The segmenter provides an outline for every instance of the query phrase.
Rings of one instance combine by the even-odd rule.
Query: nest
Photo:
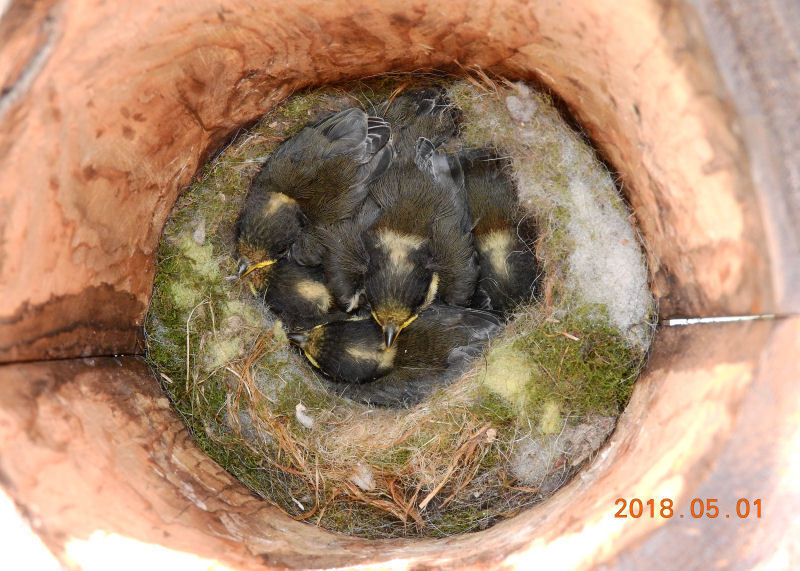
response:
[[[546,94],[477,73],[467,79],[393,76],[297,94],[278,106],[251,129],[238,134],[179,198],[160,243],[154,294],[147,322],[148,358],[170,398],[203,449],[253,491],[294,518],[340,532],[367,537],[442,536],[479,529],[548,497],[595,454],[612,429],[628,398],[652,336],[654,310],[641,248],[610,173],[597,159],[588,144],[562,118]],[[351,105],[367,107],[401,89],[432,81],[443,82],[463,117],[461,144],[469,148],[491,146],[511,159],[520,199],[543,232],[534,247],[545,272],[544,301],[520,309],[467,374],[408,411],[368,407],[337,396],[288,343],[281,325],[237,277],[233,249],[233,226],[253,176],[277,144],[313,120]]]

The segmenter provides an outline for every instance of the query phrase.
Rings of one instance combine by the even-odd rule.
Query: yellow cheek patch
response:
[[[330,293],[324,284],[311,280],[301,280],[297,285],[296,292],[304,299],[313,302],[319,307],[321,311],[326,312],[330,309],[331,303],[331,298]]]
[[[437,273],[434,272],[432,276],[431,282],[427,292],[426,297],[421,307],[420,306],[420,311],[427,309],[431,305],[434,300],[438,290],[439,277]]]
[[[410,324],[417,319],[418,315],[419,314],[415,314],[405,321],[400,325],[399,331],[401,331]]]
[[[296,202],[293,199],[282,193],[278,192],[272,193],[263,210],[263,216],[266,218],[275,214],[285,205]]]
[[[496,274],[507,277],[509,276],[509,270],[506,261],[508,256],[516,246],[514,236],[506,230],[496,230],[479,239],[478,248],[488,259],[490,265]]]
[[[358,360],[369,360],[377,362],[380,369],[384,370],[393,366],[393,361],[397,350],[394,347],[389,349],[381,350],[371,350],[358,347],[349,347],[346,351],[348,355]]]

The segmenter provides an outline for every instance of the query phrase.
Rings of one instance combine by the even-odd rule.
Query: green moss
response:
[[[224,302],[223,309],[223,315],[240,317],[244,320],[246,324],[252,327],[261,327],[263,323],[262,313],[251,304],[246,303],[240,300],[228,300]]]
[[[496,392],[489,389],[484,382],[482,389],[469,410],[478,417],[485,418],[495,426],[505,426],[511,423],[518,418],[519,411],[514,408],[510,400],[504,398]]]
[[[299,129],[312,118],[315,110],[322,106],[323,100],[323,94],[321,91],[312,90],[303,92],[287,100],[281,107],[282,116],[286,119],[292,121],[293,127]],[[293,132],[291,127],[289,133]]]
[[[314,416],[317,412],[332,408],[337,399],[323,387],[309,366],[304,363],[303,378],[295,378],[290,382],[282,383],[276,395],[273,409],[276,413],[294,417],[296,404],[301,403],[308,409],[308,414]]]
[[[386,469],[398,469],[408,466],[413,452],[413,446],[410,444],[404,447],[394,447],[369,456],[366,460],[371,465]]]
[[[286,333],[282,321],[276,320],[271,331],[276,342],[281,344],[288,343],[288,338]]]
[[[614,328],[596,320],[594,315],[603,309],[583,308],[583,310],[571,310],[558,319],[537,314],[524,314],[518,317],[514,329],[490,349],[487,355],[486,386],[512,403],[527,410],[539,423],[543,433],[552,432],[562,416],[583,417],[591,413],[602,414],[618,414],[629,398],[633,383],[642,361],[642,353],[625,342]],[[518,387],[522,381],[523,363],[533,364],[524,387]],[[510,363],[509,373],[504,374],[502,363]],[[491,378],[496,374],[501,379],[496,381]],[[492,366],[494,362],[498,363],[495,371]]]
[[[182,310],[190,309],[201,303],[203,296],[203,292],[199,290],[192,284],[184,282],[174,282],[169,285],[169,292],[175,305]]]
[[[493,510],[476,508],[471,506],[463,509],[444,512],[440,520],[434,523],[439,537],[446,537],[477,530],[488,526],[490,523],[498,518],[497,514]]]
[[[377,539],[389,536],[405,536],[407,531],[411,531],[410,526],[405,525],[389,514],[376,508],[356,503],[352,501],[337,501],[328,505],[324,515],[319,524],[326,528],[339,530],[341,533],[363,537],[369,539]]]
[[[244,340],[239,338],[231,338],[217,337],[212,339],[205,347],[206,355],[206,365],[207,369],[212,370],[220,369],[228,363],[241,356],[244,350]]]

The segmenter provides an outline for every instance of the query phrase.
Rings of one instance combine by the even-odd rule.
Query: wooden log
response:
[[[800,16],[788,1],[754,6],[743,0],[596,2],[406,2],[401,5],[355,1],[273,3],[145,0],[134,4],[11,1],[0,5],[0,363],[0,426],[0,483],[50,549],[68,566],[118,540],[135,551],[156,547],[236,568],[407,564],[412,567],[450,567],[644,565],[672,559],[686,566],[790,561],[800,500],[793,486],[800,476],[791,459],[797,443],[799,319],[661,331],[650,363],[614,436],[595,463],[550,501],[484,532],[440,541],[369,541],[340,537],[288,519],[252,497],[196,448],[140,360],[133,357],[23,364],[18,361],[141,352],[141,325],[152,287],[154,252],[163,223],[176,197],[203,164],[236,130],[300,87],[392,71],[473,65],[514,78],[541,82],[561,97],[617,173],[643,235],[662,317],[800,311],[800,188],[796,94],[800,75],[794,60]],[[673,498],[684,515],[691,498],[719,497],[721,507],[738,498],[763,498],[766,514],[757,520],[613,518],[618,497]]]

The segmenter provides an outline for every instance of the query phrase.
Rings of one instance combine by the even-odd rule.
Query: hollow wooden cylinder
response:
[[[680,566],[780,561],[792,557],[791,536],[797,536],[798,445],[800,321],[800,228],[798,116],[792,96],[799,88],[795,38],[783,32],[800,26],[800,15],[788,2],[753,8],[744,0],[523,2],[513,0],[381,3],[363,1],[211,2],[204,0],[69,3],[49,1],[0,3],[0,484],[47,547],[65,564],[79,564],[86,553],[113,544],[167,558],[178,552],[201,567],[212,560],[230,568],[339,566],[452,567],[642,565],[677,560]],[[615,433],[591,466],[549,501],[483,532],[434,541],[371,541],[335,535],[290,519],[257,499],[197,449],[142,360],[142,323],[152,289],[155,247],[175,198],[202,166],[236,131],[298,88],[388,72],[440,67],[454,71],[475,66],[514,79],[538,81],[560,96],[615,171],[643,238],[661,318],[776,313],[778,320],[660,330],[649,361]],[[675,517],[618,518],[616,499],[673,499]],[[720,518],[691,518],[691,499],[718,499]],[[762,500],[762,518],[736,516],[737,499]]]

